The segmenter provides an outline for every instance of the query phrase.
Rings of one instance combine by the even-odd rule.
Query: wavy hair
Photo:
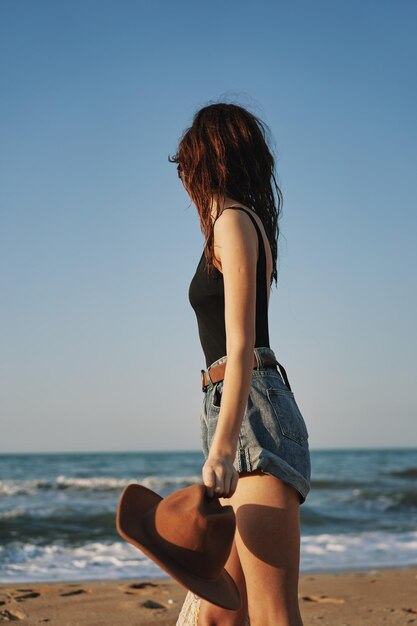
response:
[[[273,262],[271,281],[277,283],[277,265],[279,226],[278,221],[282,211],[283,197],[274,175],[275,160],[266,138],[270,133],[268,126],[256,116],[241,106],[230,103],[219,102],[205,106],[195,113],[190,127],[184,131],[179,141],[177,151],[173,157],[168,156],[169,162],[178,164],[178,171],[185,177],[187,190],[198,211],[201,229],[206,241],[205,251],[206,263],[209,273],[213,270],[214,244],[214,223],[211,217],[213,193],[218,194],[219,198],[230,197],[255,211],[261,219],[270,244]],[[217,218],[222,209],[217,205]]]

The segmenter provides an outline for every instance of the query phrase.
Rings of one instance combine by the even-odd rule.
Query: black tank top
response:
[[[226,337],[224,311],[225,304],[223,274],[214,266],[214,276],[207,276],[206,263],[204,249],[198,265],[189,287],[189,301],[196,314],[200,341],[205,357],[207,369],[214,362],[226,354]],[[235,206],[224,208],[224,210],[233,208],[244,211],[248,214],[254,225],[258,234],[259,248],[256,272],[256,336],[255,347],[269,347],[268,314],[268,307],[266,275],[266,254],[262,234],[256,221],[249,210]]]

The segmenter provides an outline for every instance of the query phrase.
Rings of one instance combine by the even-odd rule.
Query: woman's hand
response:
[[[207,493],[209,497],[221,497],[228,498],[232,496],[236,489],[239,477],[238,473],[234,467],[231,455],[218,453],[214,451],[210,451],[209,455],[202,469],[202,474],[203,482],[207,489]]]

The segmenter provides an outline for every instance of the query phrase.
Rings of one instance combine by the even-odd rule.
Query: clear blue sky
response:
[[[269,124],[275,141],[278,179],[284,198],[279,245],[279,281],[270,294],[270,344],[286,369],[308,427],[311,448],[417,445],[416,236],[416,2],[284,2],[185,2],[4,0],[0,3],[1,123],[0,247],[1,421],[0,451],[199,449],[200,370],[204,365],[194,313],[188,301],[188,286],[204,246],[196,212],[168,159],[197,108],[221,99],[245,105]]]

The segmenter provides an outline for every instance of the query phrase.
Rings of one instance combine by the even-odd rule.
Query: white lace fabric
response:
[[[198,620],[200,605],[200,597],[192,592],[188,591],[183,604],[182,608],[175,626],[198,626]],[[246,626],[250,626],[249,616],[247,617]]]

